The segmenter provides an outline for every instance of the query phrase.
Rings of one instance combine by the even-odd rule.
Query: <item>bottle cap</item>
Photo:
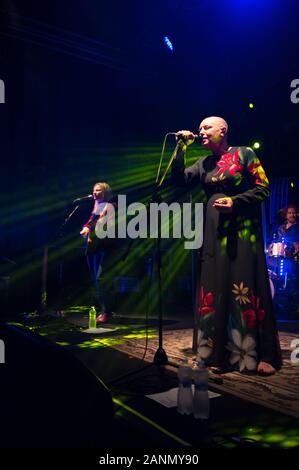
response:
[[[203,368],[207,367],[206,366],[206,365],[203,359],[199,356],[197,356],[196,362],[198,367]]]
[[[179,366],[180,365],[188,365],[188,358],[184,357],[181,359]]]

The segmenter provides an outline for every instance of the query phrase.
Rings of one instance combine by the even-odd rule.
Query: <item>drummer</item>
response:
[[[281,215],[283,216],[285,220],[283,224],[279,226],[277,231],[277,235],[280,240],[284,239],[287,246],[287,251],[286,255],[289,257],[298,256],[297,252],[299,248],[299,224],[297,221],[298,212],[298,208],[294,205],[290,205],[280,211]]]

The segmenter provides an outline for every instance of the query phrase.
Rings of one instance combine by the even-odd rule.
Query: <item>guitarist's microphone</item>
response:
[[[78,198],[73,201],[73,204],[75,204],[87,201],[93,199],[93,195],[91,194],[89,195],[84,197]]]

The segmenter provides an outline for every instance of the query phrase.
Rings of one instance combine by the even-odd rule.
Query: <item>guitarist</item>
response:
[[[109,320],[109,310],[105,302],[103,282],[101,276],[103,269],[104,259],[115,240],[106,238],[102,239],[98,237],[99,232],[103,228],[114,225],[115,217],[115,205],[111,202],[113,197],[111,187],[105,182],[99,182],[94,185],[93,190],[94,205],[93,210],[87,222],[84,224],[80,234],[86,241],[86,255],[88,267],[92,277],[96,291],[96,295],[100,310],[97,316],[97,324],[107,323]]]

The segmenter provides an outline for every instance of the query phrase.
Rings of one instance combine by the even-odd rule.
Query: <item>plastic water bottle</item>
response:
[[[93,329],[96,328],[96,310],[94,306],[92,306],[89,311],[89,329]]]
[[[178,369],[178,376],[179,384],[177,402],[177,410],[180,414],[184,414],[188,415],[192,413],[193,409],[193,405],[192,382],[192,369],[188,362],[187,358],[180,365]]]
[[[193,404],[193,414],[196,419],[208,419],[210,412],[210,405],[208,391],[208,371],[203,360],[199,359],[196,364],[196,366],[193,370],[194,391]]]

